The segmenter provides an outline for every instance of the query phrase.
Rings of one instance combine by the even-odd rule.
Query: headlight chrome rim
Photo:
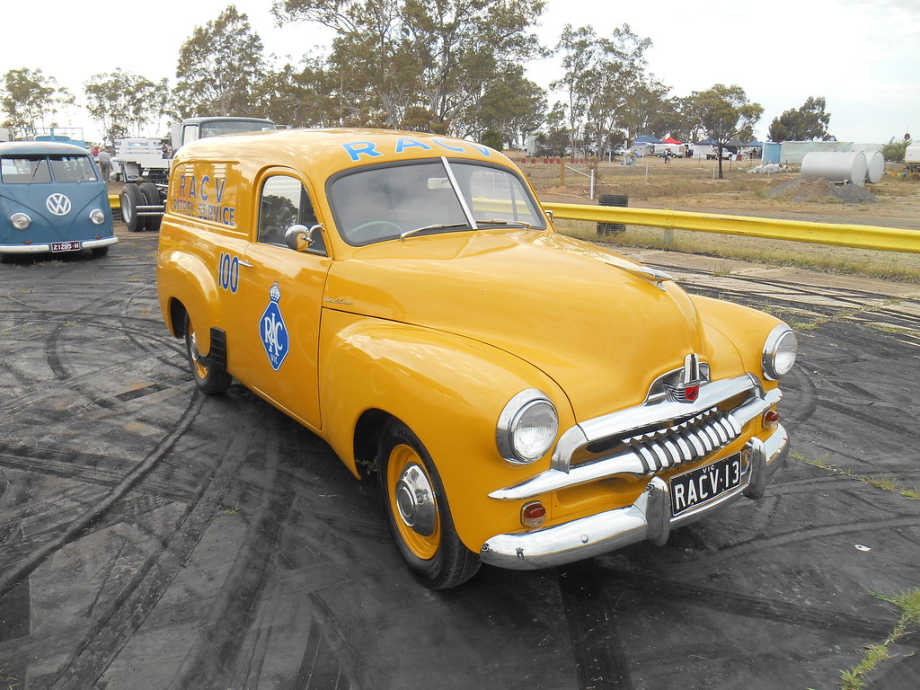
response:
[[[89,215],[91,222],[97,225],[102,225],[105,221],[105,214],[101,209],[97,208],[91,211]]]
[[[510,463],[518,465],[529,465],[543,457],[554,445],[559,427],[558,412],[547,394],[538,389],[532,388],[523,391],[514,396],[505,406],[499,418],[496,433],[496,442],[501,456]],[[537,430],[537,439],[531,441],[532,447],[528,450],[521,447],[521,434],[527,431],[526,425],[538,420],[541,415],[548,415],[549,419],[538,425],[543,428]]]
[[[765,377],[770,380],[777,380],[789,372],[794,365],[796,359],[797,339],[793,330],[787,324],[779,324],[769,334],[764,344],[762,359],[762,366]]]
[[[10,218],[10,222],[15,229],[20,230],[26,230],[32,225],[32,219],[28,214],[21,212],[11,214]]]

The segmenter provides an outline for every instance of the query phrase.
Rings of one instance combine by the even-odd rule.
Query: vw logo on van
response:
[[[54,193],[47,198],[46,203],[47,209],[53,214],[57,216],[65,216],[71,211],[71,202],[66,195],[59,193]]]

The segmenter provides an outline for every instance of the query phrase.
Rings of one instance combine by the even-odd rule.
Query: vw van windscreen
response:
[[[13,255],[20,254],[76,252],[88,248],[96,255],[104,255],[117,240],[114,234],[107,189],[89,153],[78,146],[48,142],[9,142],[0,144],[0,259],[7,260]]]

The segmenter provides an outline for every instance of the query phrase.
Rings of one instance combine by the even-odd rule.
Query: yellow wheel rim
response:
[[[439,549],[441,534],[439,514],[432,482],[423,462],[416,451],[410,446],[405,444],[399,444],[391,451],[387,468],[387,490],[390,509],[399,534],[403,542],[414,555],[423,560],[429,560],[435,557]]]

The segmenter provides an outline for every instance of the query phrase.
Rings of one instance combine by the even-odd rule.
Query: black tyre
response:
[[[212,362],[198,350],[197,340],[194,326],[187,313],[185,319],[185,341],[187,357],[197,386],[207,395],[217,395],[226,391],[232,383],[232,376],[223,369]]]
[[[125,183],[122,189],[120,200],[122,219],[130,232],[138,232],[143,230],[145,225],[144,218],[137,216],[137,207],[144,204],[145,200],[137,184],[133,183]]]
[[[162,203],[157,186],[151,182],[144,182],[139,184],[139,189],[144,199],[144,205],[159,205]],[[161,214],[153,216],[143,216],[144,227],[148,231],[156,232],[159,230],[162,218]]]
[[[599,205],[603,206],[628,207],[628,195],[605,194],[599,197]],[[626,226],[622,224],[598,223],[596,228],[598,235],[603,235],[618,234],[625,231]]]
[[[384,429],[378,451],[377,462],[378,478],[388,524],[399,554],[415,577],[430,588],[439,590],[458,586],[473,577],[481,565],[479,556],[468,549],[460,540],[454,527],[443,486],[434,463],[418,437],[402,422],[391,420]]]
[[[102,247],[96,247],[91,249],[93,256],[100,257],[105,256],[108,254],[110,247],[108,246],[104,246]]]

